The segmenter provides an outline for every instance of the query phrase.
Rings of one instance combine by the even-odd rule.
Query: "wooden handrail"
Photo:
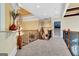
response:
[[[75,10],[79,10],[79,7],[76,7],[68,9],[67,10],[66,12],[75,11]],[[70,14],[63,16],[66,17],[75,16],[79,15],[79,13],[73,13],[75,14]]]
[[[79,7],[75,7],[73,8],[67,9],[67,13],[69,11],[79,10]]]
[[[79,14],[79,13],[77,13],[73,14],[65,15],[64,17],[76,16],[78,16]]]

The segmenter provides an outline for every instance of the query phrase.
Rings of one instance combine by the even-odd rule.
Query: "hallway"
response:
[[[54,38],[49,39],[51,40],[39,40],[39,39],[25,46],[20,50],[19,49],[16,55],[17,56],[71,56],[71,54],[68,49],[63,39],[62,39],[58,37],[59,38],[56,37]]]

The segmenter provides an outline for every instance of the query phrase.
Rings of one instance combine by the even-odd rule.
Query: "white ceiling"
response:
[[[66,3],[20,3],[16,4],[18,3],[13,3],[12,5],[13,9],[17,9],[18,7],[19,6],[24,8],[30,12],[33,13],[31,14],[37,18],[38,18],[42,19],[40,18],[44,19],[43,18],[56,17],[62,17],[63,14],[65,9]],[[31,17],[32,19],[32,16]],[[33,16],[33,18],[34,18],[34,17]]]
[[[79,3],[70,3],[67,9],[78,7],[79,7]]]
[[[39,18],[43,18],[54,17],[54,16],[57,17],[61,17],[63,14],[65,6],[65,3],[19,3],[19,7],[20,6],[31,12],[33,15]]]

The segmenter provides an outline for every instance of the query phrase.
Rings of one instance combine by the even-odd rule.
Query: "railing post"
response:
[[[29,45],[29,33],[30,35],[29,30],[27,36],[28,37],[27,40]]]
[[[66,41],[66,34],[65,36],[66,30],[64,30],[63,36],[65,43]]]
[[[68,29],[68,47],[70,50],[70,29]]]

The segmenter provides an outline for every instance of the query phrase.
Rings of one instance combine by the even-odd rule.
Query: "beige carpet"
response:
[[[20,51],[19,49],[16,55],[17,56],[71,56],[71,54],[68,49],[63,39],[62,39],[58,37],[59,38],[52,38],[49,40],[37,40],[25,46],[23,46],[23,47]]]

